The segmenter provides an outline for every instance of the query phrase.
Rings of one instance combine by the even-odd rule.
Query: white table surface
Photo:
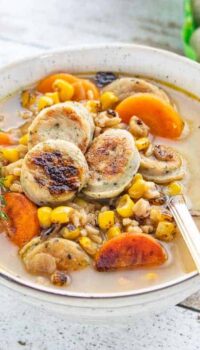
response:
[[[73,44],[81,44],[118,42],[141,43],[159,47],[182,53],[182,47],[180,37],[180,32],[182,21],[182,0],[70,0],[0,0],[0,66],[26,56]],[[55,315],[15,300],[9,293],[0,297],[0,350],[16,350],[20,349],[29,350],[85,350],[130,349],[138,350],[143,349],[154,350],[163,349],[174,350],[178,348],[184,350],[191,350],[200,349],[199,331],[200,327],[200,294],[198,293],[190,298],[180,305],[172,308],[162,315],[150,317],[137,321],[131,326],[126,326],[122,329],[110,326],[104,327],[97,327],[89,325],[82,325],[68,324],[63,316]]]

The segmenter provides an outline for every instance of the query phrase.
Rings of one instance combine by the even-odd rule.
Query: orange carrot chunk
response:
[[[89,80],[85,79],[82,79],[82,83],[86,93],[86,97],[88,100],[93,99],[98,99],[100,97],[100,93],[99,90],[96,85]]]
[[[77,82],[73,84],[74,90],[73,100],[75,101],[79,101],[86,100],[86,92],[83,85],[81,80],[78,80]]]
[[[39,234],[40,230],[40,227],[37,215],[37,208],[25,195],[18,193],[13,192],[9,192],[4,195],[6,204],[4,210],[8,217],[8,220],[2,220],[2,222],[10,239],[14,243],[18,246],[21,247],[29,241],[35,236]]]
[[[89,99],[98,99],[100,95],[99,89],[97,87],[94,83],[89,80],[76,77],[70,74],[64,73],[56,73],[58,74],[53,74],[46,77],[39,82],[36,88],[37,90],[38,91],[42,93],[53,92],[53,84],[55,80],[60,79],[64,80],[73,85],[75,90],[73,98],[73,100],[78,101]]]
[[[154,135],[172,139],[176,139],[181,135],[184,125],[183,121],[181,117],[170,104],[164,101],[158,97],[153,94],[147,93],[138,93],[123,100],[116,108],[116,110],[119,114],[122,119],[125,123],[129,123],[130,118],[134,115],[138,117],[143,120],[145,124],[149,126],[150,132]]]
[[[60,79],[67,81],[67,82],[72,84],[78,81],[79,79],[76,77],[70,74],[64,73],[56,73],[58,74],[53,74],[46,77],[39,82],[36,88],[36,90],[42,93],[53,92],[53,84],[55,80]]]
[[[99,99],[100,93],[98,89],[95,84],[90,81],[86,79],[79,79],[79,81],[73,84],[73,86],[75,90],[73,98],[73,100],[77,101],[86,100],[92,100]]]
[[[164,249],[157,240],[150,236],[146,234],[140,233],[125,233],[114,238],[104,243],[97,254],[95,261],[95,266],[98,271],[110,271],[123,268],[133,268],[141,266],[145,266],[158,265],[162,264],[167,260],[167,255]]]
[[[9,145],[13,145],[15,142],[12,136],[8,133],[4,132],[0,132],[0,145],[9,146]]]

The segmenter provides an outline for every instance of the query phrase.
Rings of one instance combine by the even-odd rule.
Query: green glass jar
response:
[[[193,15],[192,10],[191,0],[184,0],[184,22],[182,30],[182,36],[184,51],[185,55],[189,58],[193,60],[197,60],[197,54],[190,44],[190,40],[193,33],[197,27],[195,23]]]

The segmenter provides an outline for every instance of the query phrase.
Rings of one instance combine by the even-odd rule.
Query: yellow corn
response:
[[[4,148],[6,149],[1,149],[1,151],[3,155],[4,158],[11,163],[15,162],[16,161],[20,158],[20,155],[18,149],[14,148],[6,148],[8,149]]]
[[[173,182],[169,184],[167,190],[167,191],[170,196],[174,196],[180,194],[181,194],[182,190],[182,188],[181,184],[180,184],[176,182]]]
[[[22,136],[19,140],[19,144],[26,145],[28,144],[28,134],[26,134]]]
[[[45,94],[45,96],[50,97],[53,101],[54,104],[56,104],[60,102],[59,95],[57,91],[56,92],[48,93]]]
[[[54,223],[59,223],[61,224],[68,223],[71,215],[73,211],[73,208],[66,206],[60,206],[52,210],[51,217],[51,222]]]
[[[110,109],[111,108],[117,103],[119,99],[118,98],[113,92],[105,92],[101,95],[100,100],[102,108],[102,110]]]
[[[29,106],[30,106],[34,104],[36,100],[36,95],[35,95],[32,93],[30,93],[29,102]]]
[[[164,221],[172,221],[173,219],[173,218],[170,212],[166,210],[161,210],[156,208],[152,208],[150,211],[150,219],[155,222]]]
[[[166,221],[160,221],[158,225],[156,230],[155,237],[159,239],[167,242],[173,240],[175,233],[175,225],[173,223]]]
[[[43,228],[47,228],[51,226],[51,218],[52,208],[48,207],[40,207],[37,212],[39,222],[41,227]]]
[[[120,235],[121,233],[121,231],[119,227],[118,226],[114,226],[110,228],[107,232],[107,237],[109,240],[115,237]]]
[[[161,217],[160,221],[168,221],[172,222],[173,221],[173,217],[171,213],[171,212],[166,209],[162,211],[161,212]]]
[[[133,180],[134,180],[135,183],[137,180],[143,180],[143,178],[142,174],[138,173],[136,173]]]
[[[134,203],[128,194],[126,194],[122,196],[119,201],[116,209],[118,214],[123,217],[125,218],[129,217],[133,215],[133,211]]]
[[[96,254],[98,247],[96,243],[92,242],[92,240],[88,237],[80,237],[79,242],[79,243],[84,250],[90,255],[92,256]]]
[[[41,96],[38,101],[38,110],[40,111],[46,107],[48,107],[52,105],[54,104],[52,103],[54,103],[52,98],[49,97],[44,95],[45,96]]]
[[[27,108],[28,108],[33,104],[34,104],[36,99],[36,95],[27,90],[25,91],[23,91],[21,95],[21,101],[22,107]]]
[[[21,97],[21,101],[22,107],[27,108],[29,106],[30,102],[30,95],[29,91],[26,90],[22,92]]]
[[[158,274],[153,272],[150,272],[146,274],[145,277],[147,280],[152,281],[156,280],[158,278]]]
[[[58,92],[60,101],[63,102],[68,101],[66,100],[71,100],[74,94],[74,89],[73,85],[62,79],[56,79],[53,84],[53,89]]]
[[[76,228],[76,227],[72,225],[68,225],[68,226],[62,228],[61,233],[62,237],[66,239],[74,240],[78,238],[80,235],[80,228]]]
[[[148,138],[144,137],[145,138],[140,138],[135,141],[136,146],[139,151],[144,150],[148,148],[150,144],[150,140]]]
[[[97,113],[99,111],[100,107],[100,102],[97,100],[90,100],[86,102],[86,106],[90,113]]]
[[[7,188],[11,188],[10,187],[13,182],[15,178],[15,176],[13,175],[9,175],[5,176],[5,177],[3,181],[3,185]]]
[[[143,179],[139,179],[135,181],[129,189],[128,192],[131,198],[136,199],[137,199],[141,198],[146,190],[146,183]]]
[[[98,216],[98,224],[100,228],[104,230],[108,229],[112,226],[114,225],[115,220],[115,216],[114,211],[103,211],[105,212],[100,212]]]
[[[161,221],[161,210],[156,208],[152,208],[150,211],[150,218],[153,222],[157,222]]]

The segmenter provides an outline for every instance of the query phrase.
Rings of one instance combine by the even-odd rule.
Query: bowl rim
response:
[[[179,285],[185,282],[193,279],[198,276],[198,271],[194,271],[185,275],[167,282],[161,283],[153,287],[142,288],[134,290],[126,291],[122,292],[106,293],[92,293],[76,292],[68,291],[62,288],[58,289],[49,287],[38,283],[25,281],[22,282],[22,280],[20,277],[16,277],[6,272],[0,272],[0,280],[3,279],[13,285],[14,284],[24,289],[28,289],[30,291],[37,292],[54,296],[62,297],[66,298],[66,297],[74,299],[79,299],[98,300],[115,299],[140,296],[147,295],[171,288]]]
[[[197,269],[182,276],[163,283],[158,284],[157,286],[128,291],[111,293],[86,293],[74,292],[61,289],[55,289],[40,285],[30,281],[31,282],[22,281],[22,278],[16,276],[16,277],[6,271],[0,271],[0,281],[4,281],[9,283],[9,285],[16,285],[25,290],[31,290],[38,294],[41,293],[53,296],[77,299],[91,299],[95,300],[104,299],[115,299],[140,296],[161,291],[167,289],[174,287],[190,280],[194,280],[198,275]],[[0,69],[0,75],[6,70],[9,70],[17,67],[26,62],[27,64],[35,60],[44,60],[51,56],[70,52],[74,52],[82,50],[87,51],[98,49],[108,49],[112,48],[119,49],[141,49],[147,52],[161,53],[162,55],[177,59],[195,68],[200,68],[198,63],[180,55],[176,53],[161,49],[145,45],[124,43],[101,43],[103,44],[72,45],[54,50],[50,50],[18,59],[11,63],[2,65]]]
[[[28,63],[36,59],[45,59],[45,58],[53,55],[82,50],[86,51],[102,49],[108,49],[112,48],[119,49],[142,49],[146,51],[157,52],[169,57],[173,57],[194,67],[199,68],[199,63],[186,57],[174,52],[169,51],[164,49],[146,45],[141,44],[123,43],[117,42],[119,43],[107,43],[93,44],[71,45],[64,47],[56,49],[49,49],[43,52],[38,53],[27,56],[26,57],[17,59],[7,64],[3,64],[0,68],[0,74],[6,69],[11,69],[16,67],[24,62]]]

